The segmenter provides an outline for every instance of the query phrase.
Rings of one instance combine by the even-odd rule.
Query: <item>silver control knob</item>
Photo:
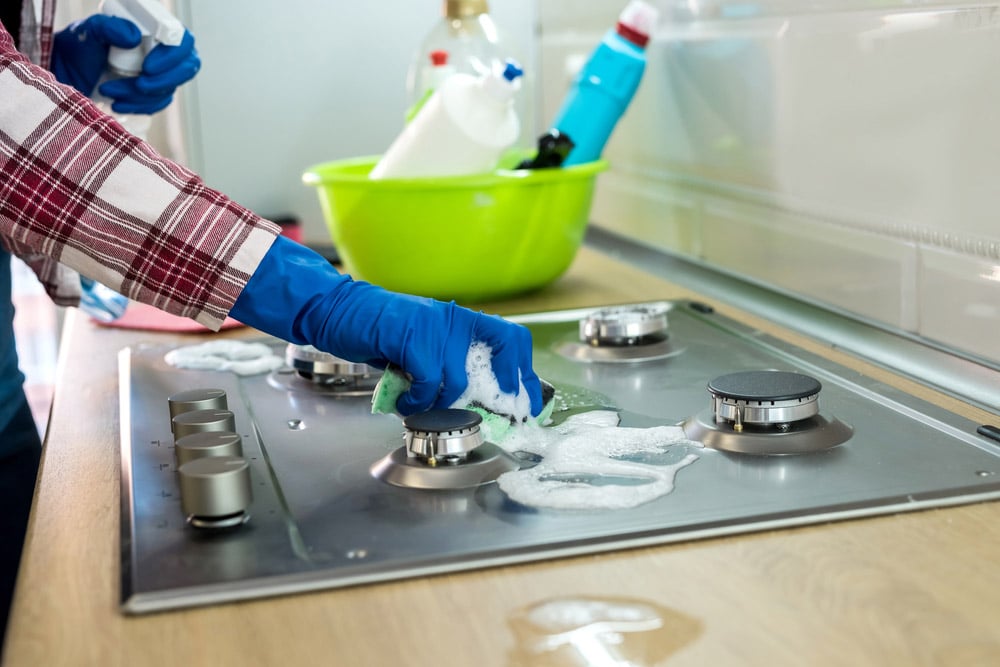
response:
[[[247,461],[242,457],[223,456],[198,458],[183,464],[178,469],[182,509],[192,526],[200,528],[223,528],[240,525],[249,519],[247,510],[252,500],[250,469]]]
[[[207,431],[205,432],[195,433],[179,438],[175,443],[175,455],[179,466],[198,458],[216,456],[243,457],[242,439],[240,435],[234,432],[224,431]]]
[[[180,414],[172,418],[172,430],[174,434],[175,442],[181,438],[196,433],[225,431],[236,432],[236,428],[234,415],[230,410],[210,409],[196,410]]]
[[[214,388],[205,388],[178,392],[168,397],[168,407],[171,420],[175,417],[186,412],[209,409],[224,410],[228,409],[227,396],[225,390]]]

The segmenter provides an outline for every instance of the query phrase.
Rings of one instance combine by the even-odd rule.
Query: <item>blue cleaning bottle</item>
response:
[[[633,0],[622,12],[615,27],[606,34],[577,76],[551,127],[568,137],[575,145],[564,162],[563,167],[598,160],[615,126],[637,90],[646,65],[645,47],[658,19],[658,10],[641,0]]]

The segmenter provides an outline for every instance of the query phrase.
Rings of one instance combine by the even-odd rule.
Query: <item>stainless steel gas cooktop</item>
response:
[[[135,613],[359,584],[990,499],[1000,497],[1000,443],[976,432],[980,425],[724,317],[703,303],[659,302],[515,317],[533,331],[535,369],[555,388],[553,424],[590,410],[615,411],[622,427],[680,426],[687,440],[641,455],[643,464],[669,466],[696,450],[697,460],[677,472],[672,492],[630,509],[547,509],[511,501],[494,480],[502,473],[539,465],[539,455],[503,449],[485,439],[475,411],[424,415],[405,424],[395,415],[371,415],[371,392],[381,372],[271,339],[264,340],[287,364],[272,373],[241,377],[227,372],[176,369],[165,362],[166,346],[136,346],[120,356],[122,435],[122,606]],[[572,481],[579,485],[644,483],[589,472]]]

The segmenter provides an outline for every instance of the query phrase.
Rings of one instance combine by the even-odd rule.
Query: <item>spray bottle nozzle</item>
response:
[[[108,62],[111,69],[121,76],[136,76],[141,72],[143,59],[148,52],[157,44],[176,46],[182,42],[185,32],[184,26],[157,0],[102,0],[100,7],[102,14],[128,19],[138,27],[143,37],[141,46],[131,49],[112,47],[109,52]]]

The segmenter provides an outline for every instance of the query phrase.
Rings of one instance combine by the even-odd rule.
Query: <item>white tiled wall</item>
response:
[[[735,2],[653,1],[663,12],[660,27],[648,50],[649,65],[639,93],[617,128],[605,154],[613,169],[601,177],[594,209],[595,224],[856,313],[1000,363],[1000,191],[994,174],[1000,173],[1000,125],[994,119],[1000,106],[1000,3],[979,3],[840,0]],[[568,84],[573,63],[587,54],[613,22],[626,0],[598,0],[583,7],[568,0],[540,2],[542,26],[543,118],[551,118]]]

